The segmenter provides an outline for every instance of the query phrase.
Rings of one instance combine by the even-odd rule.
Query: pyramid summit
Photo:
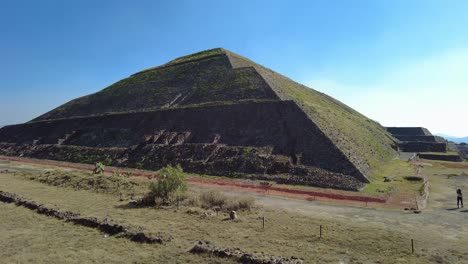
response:
[[[219,48],[201,52],[175,59],[163,65],[138,72],[129,77],[119,81],[108,87],[96,93],[73,100],[41,116],[34,120],[54,119],[75,116],[85,116],[97,114],[133,111],[143,111],[166,108],[175,108],[183,106],[217,102],[233,102],[241,100],[279,100],[274,92],[256,71],[251,67],[238,67],[233,65],[231,53]]]
[[[394,140],[384,128],[351,108],[328,96],[298,83],[248,59],[222,48],[217,48],[196,53],[175,59],[163,65],[140,71],[98,92],[72,100],[24,124],[6,126],[0,130],[0,155],[23,155],[32,157],[90,163],[102,161],[112,165],[151,169],[157,169],[167,164],[181,164],[187,171],[214,175],[237,176],[351,190],[357,190],[370,181],[373,170],[394,156]]]

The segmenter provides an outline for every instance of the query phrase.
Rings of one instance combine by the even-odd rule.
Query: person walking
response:
[[[457,208],[460,208],[460,203],[462,208],[463,208],[463,196],[461,190],[462,189],[458,189],[456,190],[457,196]]]

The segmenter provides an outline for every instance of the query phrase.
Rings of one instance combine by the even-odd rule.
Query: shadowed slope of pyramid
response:
[[[387,160],[395,154],[393,148],[395,148],[394,140],[384,127],[337,100],[325,94],[319,92],[296,82],[288,78],[237,54],[227,51],[226,52],[234,68],[249,67],[254,67],[262,76],[281,100],[293,100],[320,128],[353,163],[356,167],[366,175],[369,175],[371,170]]]
[[[60,155],[53,155],[49,153],[87,152],[102,158],[105,148],[120,147],[119,151],[107,149],[113,156],[106,155],[110,164],[155,169],[167,163],[181,163],[186,170],[217,175],[236,174],[264,176],[288,174],[296,177],[273,176],[272,180],[336,188],[357,190],[364,183],[369,181],[372,170],[395,155],[392,147],[393,139],[380,125],[331,97],[304,86],[232,52],[221,49],[212,49],[179,58],[160,66],[141,71],[94,94],[75,99],[25,124],[6,127],[0,130],[0,142],[9,143],[0,147],[0,153],[15,155],[19,153],[44,158],[61,159]],[[37,145],[50,148],[39,153]],[[67,154],[68,160],[74,160],[73,154]],[[37,147],[23,146],[31,143]]]

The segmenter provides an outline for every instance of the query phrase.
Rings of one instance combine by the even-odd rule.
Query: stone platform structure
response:
[[[448,148],[447,143],[443,138],[438,136],[434,136],[430,133],[428,129],[421,127],[386,127],[387,131],[391,133],[393,137],[399,140],[398,145],[400,150],[406,152],[446,152]]]

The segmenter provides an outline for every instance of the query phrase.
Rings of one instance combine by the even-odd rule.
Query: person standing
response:
[[[462,208],[463,208],[463,196],[461,190],[462,189],[458,189],[456,190],[457,196],[457,208],[460,208],[460,203]]]

